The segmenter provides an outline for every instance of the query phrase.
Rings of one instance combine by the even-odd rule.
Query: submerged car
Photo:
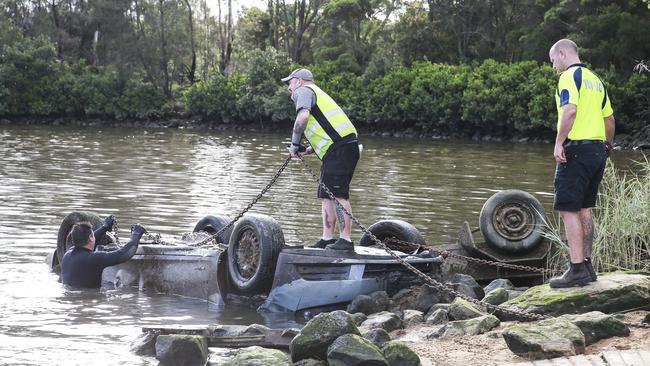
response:
[[[216,306],[226,306],[230,294],[250,296],[260,295],[266,299],[258,310],[272,312],[290,312],[347,303],[359,295],[384,290],[390,295],[421,281],[418,277],[387,252],[366,232],[353,252],[327,250],[286,245],[280,224],[268,215],[246,214],[230,229],[222,230],[231,221],[222,216],[206,216],[195,225],[191,236],[171,242],[143,241],[132,259],[122,264],[104,269],[101,286],[110,288],[133,287],[203,299]],[[456,273],[468,273],[479,281],[501,278],[536,280],[540,277],[538,272],[513,270],[485,264],[485,260],[497,263],[513,263],[542,267],[551,245],[542,237],[544,210],[534,197],[523,191],[509,190],[497,193],[486,202],[480,216],[480,230],[486,240],[477,242],[467,223],[462,224],[458,244],[427,246],[421,233],[413,226],[403,220],[382,220],[369,227],[368,231],[392,249],[398,257],[439,282]],[[60,226],[56,251],[50,256],[49,265],[56,272],[63,254],[70,246],[67,236],[75,222],[88,221],[96,227],[102,223],[98,216],[76,212],[68,215]],[[115,238],[109,235],[100,243],[105,249],[117,245]],[[453,254],[444,261],[437,253],[444,250]],[[214,242],[197,247],[191,243],[208,241],[212,237]],[[472,259],[484,259],[478,263]]]

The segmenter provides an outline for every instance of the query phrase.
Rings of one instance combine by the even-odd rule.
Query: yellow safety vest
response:
[[[313,84],[304,85],[313,90],[316,96],[316,103],[311,109],[309,118],[304,133],[314,151],[321,160],[331,145],[342,138],[352,134],[357,134],[357,130],[342,109],[338,106],[334,100],[317,86]]]

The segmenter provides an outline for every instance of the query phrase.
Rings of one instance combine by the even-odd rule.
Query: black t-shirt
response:
[[[130,259],[136,253],[140,238],[133,235],[130,241],[122,247],[113,251],[106,251],[94,252],[86,248],[80,247],[73,247],[66,252],[61,262],[61,278],[63,284],[75,287],[84,288],[97,288],[101,286],[102,271],[107,267],[122,263]],[[96,240],[100,238],[103,233],[100,233]],[[97,229],[96,233],[102,229]]]

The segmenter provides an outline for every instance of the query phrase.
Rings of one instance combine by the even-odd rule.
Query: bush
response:
[[[205,118],[215,119],[220,122],[227,122],[236,121],[239,117],[239,113],[236,105],[239,97],[237,88],[238,80],[242,78],[240,74],[229,79],[218,73],[207,80],[196,83],[184,91],[182,96],[186,109],[193,113],[200,114]]]
[[[161,116],[166,99],[163,93],[151,83],[143,81],[135,75],[127,81],[121,96],[119,98],[115,118],[122,119],[129,117],[142,119]]]

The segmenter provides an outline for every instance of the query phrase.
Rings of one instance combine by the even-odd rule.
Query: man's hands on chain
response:
[[[107,227],[110,232],[113,228],[114,223],[115,225],[115,216],[113,215],[108,215],[104,220],[103,225]]]

